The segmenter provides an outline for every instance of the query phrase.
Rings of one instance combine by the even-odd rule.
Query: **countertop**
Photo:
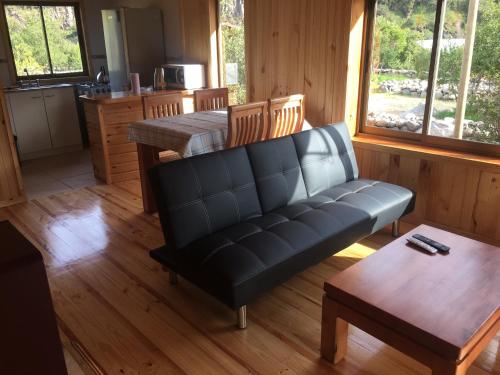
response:
[[[36,86],[22,88],[19,86],[13,86],[4,88],[4,92],[18,92],[27,91],[38,90],[47,89],[62,88],[71,87],[75,84],[71,83],[63,83],[59,84],[52,84]]]
[[[116,92],[107,93],[91,95],[82,95],[79,97],[81,101],[97,104],[106,104],[126,102],[139,101],[144,96],[161,95],[163,94],[180,93],[183,95],[192,95],[194,91],[192,90],[166,89],[168,90],[164,90],[143,92],[140,94],[134,94],[130,91]]]

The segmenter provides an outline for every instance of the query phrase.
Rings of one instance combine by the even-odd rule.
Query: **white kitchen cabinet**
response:
[[[82,142],[74,94],[72,87],[55,87],[53,88],[39,88],[28,90],[13,91],[8,93],[14,130],[16,135],[20,154],[22,160],[57,154],[82,148]]]
[[[50,133],[46,113],[42,90],[29,90],[9,93],[9,99],[18,142],[19,152],[23,155],[38,152],[52,148]]]
[[[77,145],[81,145],[81,135],[73,90],[70,86],[69,88],[64,88],[42,89],[45,102],[46,113],[52,142],[52,147],[56,148]]]

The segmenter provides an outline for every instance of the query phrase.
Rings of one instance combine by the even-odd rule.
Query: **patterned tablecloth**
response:
[[[172,150],[177,152],[183,157],[189,157],[195,155],[221,150],[225,148],[228,127],[227,112],[226,108],[219,110],[203,112],[198,112],[150,120],[145,120],[133,123],[129,125],[129,140],[134,142],[157,147],[164,150]],[[312,128],[308,122],[304,120],[303,130],[307,130]]]
[[[154,146],[166,150],[172,150],[177,152],[183,157],[187,157],[224,149],[226,141],[228,124],[227,115],[227,109],[221,110],[190,113],[177,116],[167,117],[151,120],[145,120],[133,123],[129,125],[129,140],[138,143]]]

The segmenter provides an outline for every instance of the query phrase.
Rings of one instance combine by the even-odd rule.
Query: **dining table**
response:
[[[182,158],[224,149],[227,135],[228,124],[227,115],[227,108],[209,111],[189,113],[180,115],[150,119],[134,122],[129,125],[128,138],[137,144],[138,157],[144,212],[153,213],[157,211],[156,204],[147,173],[149,169],[160,163],[159,153],[167,150],[176,152]]]
[[[155,119],[148,119],[134,122],[129,125],[128,136],[129,140],[137,144],[138,158],[144,211],[149,214],[158,211],[147,173],[149,169],[160,163],[160,153],[167,150],[176,152],[181,159],[197,155],[225,149],[228,127],[227,107],[222,109],[200,112],[188,113],[175,116],[163,117]],[[302,130],[311,129],[311,125],[305,121]]]

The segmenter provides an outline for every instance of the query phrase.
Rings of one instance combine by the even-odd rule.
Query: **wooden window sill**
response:
[[[427,159],[448,159],[452,161],[468,162],[474,164],[489,165],[493,167],[500,167],[500,158],[487,156],[435,147],[416,144],[397,140],[389,140],[367,135],[357,135],[352,138],[353,145],[360,148],[390,152],[411,156],[421,157]]]

